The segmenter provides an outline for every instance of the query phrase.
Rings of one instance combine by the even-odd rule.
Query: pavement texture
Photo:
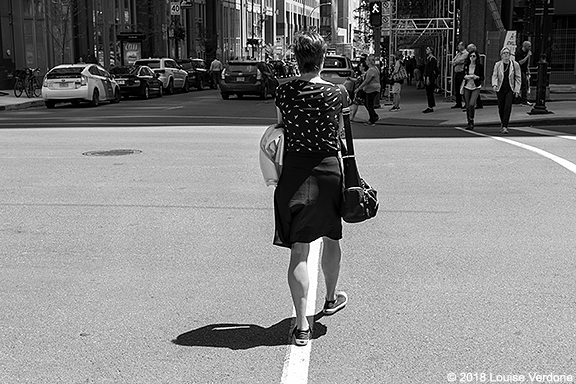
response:
[[[433,113],[425,114],[421,112],[427,107],[425,90],[417,88],[413,85],[404,85],[401,94],[400,111],[390,112],[391,101],[386,98],[381,99],[381,107],[377,111],[380,116],[379,125],[410,126],[428,126],[432,125],[454,127],[465,126],[467,122],[465,113],[459,109],[451,109],[455,102],[445,99],[441,94],[436,95],[436,107]],[[530,114],[533,108],[514,104],[509,126],[540,124],[560,124],[565,125],[576,124],[576,86],[564,85],[551,86],[550,93],[550,99],[546,104],[547,114]],[[485,107],[476,111],[475,126],[500,126],[499,118],[496,103],[496,95],[492,92],[482,91],[481,96]],[[11,90],[0,91],[0,111],[8,110],[44,107],[44,101],[40,98],[28,98],[24,96],[16,98]],[[365,107],[360,107],[355,120],[362,122],[367,120],[368,116]]]

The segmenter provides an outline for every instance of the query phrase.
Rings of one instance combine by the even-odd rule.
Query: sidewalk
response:
[[[27,108],[45,106],[44,102],[42,98],[28,98],[24,92],[21,97],[18,98],[14,96],[13,90],[4,90],[0,92],[0,111],[7,110],[23,109]]]
[[[462,127],[467,124],[466,113],[459,109],[450,109],[456,103],[452,101],[445,101],[443,95],[436,95],[436,106],[433,113],[425,114],[421,112],[427,107],[425,89],[417,90],[415,85],[408,85],[404,84],[401,91],[400,111],[390,112],[392,102],[385,99],[381,100],[381,108],[376,110],[381,119],[375,125],[416,126],[457,126]],[[551,89],[550,100],[546,104],[547,110],[554,113],[539,115],[528,115],[532,108],[514,104],[510,121],[510,126],[540,123],[567,125],[576,123],[576,89],[565,87],[559,90]],[[496,94],[481,93],[481,97],[484,102],[484,108],[475,110],[475,126],[500,126],[500,122],[496,102]],[[355,120],[360,122],[368,120],[368,113],[363,105],[358,110]]]

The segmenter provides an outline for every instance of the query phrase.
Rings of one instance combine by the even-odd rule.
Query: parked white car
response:
[[[181,67],[175,60],[168,58],[149,58],[147,59],[140,59],[135,62],[134,65],[144,65],[150,67],[154,72],[159,74],[159,79],[162,81],[165,94],[174,94],[175,89],[179,89],[183,92],[189,92],[188,76],[188,72]]]
[[[57,103],[68,102],[77,105],[81,102],[89,102],[91,106],[98,106],[101,101],[109,101],[113,103],[119,102],[121,97],[120,87],[107,70],[96,64],[63,64],[55,67],[48,71],[44,78],[42,89],[42,97],[47,108],[53,108]]]

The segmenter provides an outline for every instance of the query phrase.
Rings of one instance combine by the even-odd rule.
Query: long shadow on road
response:
[[[190,346],[226,348],[234,350],[241,350],[264,346],[271,346],[290,345],[292,341],[290,335],[294,318],[286,318],[281,321],[267,328],[254,324],[246,324],[226,323],[212,324],[195,329],[182,334],[172,341],[172,343],[183,346]],[[319,315],[314,316],[313,334],[311,338],[316,339],[323,336],[327,333],[327,327],[317,321],[323,316]]]

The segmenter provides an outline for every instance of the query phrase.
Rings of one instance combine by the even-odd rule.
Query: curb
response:
[[[44,106],[45,104],[43,100],[33,100],[29,101],[15,104],[4,105],[0,105],[0,111],[7,110],[15,110],[31,108],[40,107]]]

